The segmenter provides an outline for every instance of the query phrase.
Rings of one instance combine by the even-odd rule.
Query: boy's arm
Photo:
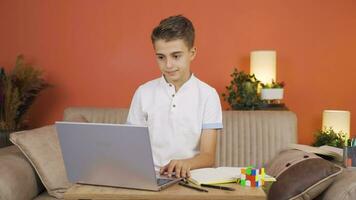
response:
[[[219,130],[213,129],[204,129],[201,136],[200,143],[200,153],[194,157],[189,159],[175,160],[171,160],[170,163],[165,166],[161,169],[161,173],[167,171],[169,177],[170,176],[171,176],[174,171],[175,173],[178,178],[181,177],[189,177],[190,175],[190,170],[193,169],[206,167],[210,167],[214,166],[215,162],[216,143],[217,137],[217,131]]]
[[[135,93],[132,99],[126,123],[128,124],[137,125],[144,125],[146,124],[145,115],[142,109],[141,101],[142,103],[141,95],[140,86],[135,92]]]

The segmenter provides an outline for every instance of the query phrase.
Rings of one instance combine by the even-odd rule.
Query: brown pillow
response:
[[[55,126],[46,126],[41,128],[31,130],[12,133],[10,137],[11,142],[15,144],[22,152],[27,158],[30,162],[36,171],[45,187],[50,195],[57,198],[63,198],[63,195],[67,189],[71,186],[67,178],[64,164],[59,143]]]
[[[296,199],[300,200],[313,199],[323,192],[342,171],[342,168],[313,154],[294,149],[292,150],[287,150],[283,151],[272,160],[266,167],[266,173],[275,177],[278,180],[272,184],[267,195],[269,199],[277,200]]]

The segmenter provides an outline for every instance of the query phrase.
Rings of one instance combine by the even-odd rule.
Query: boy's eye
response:
[[[160,60],[163,60],[164,58],[164,56],[158,56],[156,57]]]
[[[176,59],[180,58],[180,55],[174,55],[175,60]]]

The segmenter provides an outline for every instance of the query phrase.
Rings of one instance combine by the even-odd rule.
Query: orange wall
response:
[[[299,143],[310,143],[313,139],[313,133],[321,127],[321,117],[323,109],[343,109],[350,110],[352,114],[351,132],[356,136],[356,105],[355,101],[356,71],[355,65],[356,49],[356,3],[352,0],[304,0],[294,1],[272,0],[223,0],[217,1],[195,0],[129,0],[123,1],[75,0],[50,1],[46,0],[0,0],[0,65],[11,68],[17,55],[22,52],[27,60],[34,63],[45,71],[47,80],[55,86],[42,94],[30,111],[29,118],[34,127],[55,122],[62,117],[63,109],[70,106],[128,107],[135,88],[142,83],[160,75],[154,59],[154,54],[150,41],[150,32],[160,19],[175,14],[184,14],[192,20],[196,28],[198,54],[191,69],[197,76],[217,89],[219,93],[223,93],[230,80],[229,74],[235,66],[245,71],[249,70],[249,52],[258,49],[275,49],[277,53],[277,80],[286,82],[285,104],[298,115]],[[227,108],[226,102],[222,107]]]

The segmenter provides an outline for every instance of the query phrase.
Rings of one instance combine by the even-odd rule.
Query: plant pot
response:
[[[264,100],[278,100],[283,99],[283,97],[284,89],[282,88],[264,88],[262,89],[261,90],[261,99]]]
[[[9,146],[12,145],[11,141],[9,139],[10,132],[11,134],[13,131],[4,130],[0,130],[0,148],[3,147]]]

